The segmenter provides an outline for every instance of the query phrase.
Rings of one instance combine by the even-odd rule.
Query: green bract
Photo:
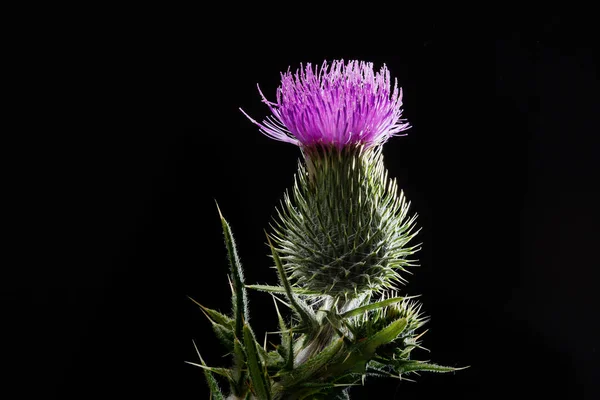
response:
[[[286,194],[275,230],[274,241],[291,281],[299,288],[346,299],[356,297],[365,293],[382,292],[403,280],[400,273],[414,261],[406,258],[419,250],[419,245],[411,246],[407,245],[415,235],[415,216],[409,218],[408,213],[409,206],[403,194],[398,192],[395,180],[387,178],[380,147],[368,148],[356,146],[338,150],[334,147],[326,148],[316,148],[306,154],[306,164],[300,163],[296,181],[291,194]]]

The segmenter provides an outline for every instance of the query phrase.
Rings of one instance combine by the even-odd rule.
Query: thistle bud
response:
[[[408,217],[409,205],[393,180],[388,178],[380,147],[351,146],[340,149],[334,147],[305,150],[305,162],[300,164],[296,181],[291,193],[286,194],[274,230],[274,238],[290,280],[299,287],[334,297],[349,299],[367,293],[380,292],[393,287],[403,279],[400,273],[413,263],[407,257],[416,252],[419,247],[407,245],[415,235],[415,216]]]

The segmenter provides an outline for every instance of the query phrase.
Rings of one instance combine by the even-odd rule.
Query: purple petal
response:
[[[263,134],[274,139],[298,145],[304,148],[321,145],[331,145],[340,149],[346,146],[358,145],[373,146],[383,144],[391,137],[409,128],[409,124],[402,119],[402,90],[395,81],[391,91],[390,73],[385,64],[376,74],[373,69],[373,64],[360,61],[350,61],[346,64],[343,60],[335,60],[329,65],[325,60],[320,68],[313,68],[310,63],[303,65],[293,74],[289,70],[281,75],[281,84],[276,91],[276,102],[268,101],[259,87],[260,96],[273,115],[259,123],[250,117],[240,109],[249,120],[258,126]]]

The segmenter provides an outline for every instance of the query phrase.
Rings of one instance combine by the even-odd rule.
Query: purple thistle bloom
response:
[[[252,122],[259,126],[262,133],[274,139],[295,144],[303,148],[332,145],[339,149],[352,145],[364,145],[368,147],[383,144],[391,137],[409,128],[409,124],[402,118],[402,90],[398,88],[396,79],[392,92],[390,82],[390,73],[385,65],[375,74],[372,63],[367,62],[335,60],[329,66],[325,60],[320,69],[312,67],[310,63],[293,74],[289,71],[281,74],[281,84],[277,90],[277,102],[273,103],[266,99],[259,87],[259,93],[273,115],[259,123],[253,119],[240,109]]]

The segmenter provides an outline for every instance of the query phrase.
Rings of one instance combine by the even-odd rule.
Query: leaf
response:
[[[223,216],[217,204],[217,207],[222,224],[224,235],[230,266],[231,274],[233,278],[234,298],[233,303],[235,322],[235,328],[234,333],[236,337],[241,338],[242,336],[242,328],[244,323],[249,321],[248,303],[246,290],[245,290],[242,266],[238,256],[234,239],[229,225]]]
[[[226,400],[220,389],[218,383],[212,374],[210,367],[207,367],[199,352],[195,342],[193,342],[197,353],[200,360],[201,364],[202,365],[188,362],[189,364],[197,366],[202,368],[206,380],[210,390],[211,400]],[[231,379],[230,375],[228,378]]]
[[[293,365],[294,357],[292,341],[293,334],[291,329],[288,329],[279,311],[277,304],[275,300],[275,296],[273,296],[276,310],[278,318],[279,325],[281,332],[281,343],[280,347],[282,348],[281,354],[284,360],[284,370],[289,370],[293,369]]]
[[[341,314],[340,315],[341,318],[347,318],[356,316],[361,314],[367,311],[386,307],[391,305],[402,301],[406,299],[411,299],[419,296],[411,296],[409,297],[396,297],[369,304],[356,308]]]
[[[210,371],[206,370],[204,370],[204,374],[208,384],[210,390],[211,400],[225,400],[225,398],[219,387],[217,382]]]
[[[261,400],[270,400],[270,387],[267,386],[265,371],[260,361],[256,341],[252,332],[246,323],[243,327],[244,340],[247,356],[247,364],[253,388],[257,396]]]
[[[220,375],[230,379],[231,378],[231,374],[229,369],[225,368],[211,367],[206,366],[206,365],[185,361],[185,363],[201,368],[206,371]]]
[[[201,308],[201,309],[209,319],[216,323],[226,326],[231,326],[232,328],[234,324],[234,320],[228,316],[221,313],[217,311],[204,306],[195,300],[188,296],[188,298]]]
[[[219,340],[228,351],[233,351],[234,346],[233,341],[234,338],[232,330],[221,325],[216,323],[212,325],[212,327],[215,334]]]
[[[407,326],[407,318],[400,318],[381,330],[377,332],[372,336],[365,341],[362,345],[362,351],[370,355],[374,354],[376,348],[382,345],[390,342],[397,338]]]
[[[327,383],[315,383],[311,382],[299,384],[296,388],[293,389],[293,393],[288,398],[289,400],[300,399],[309,399],[313,400],[320,399],[331,399],[333,395],[338,400],[349,400],[348,389],[353,386],[363,386],[363,384],[355,383],[336,383],[336,381],[341,380],[343,381],[348,379],[352,375],[342,375],[344,376],[338,377]],[[334,394],[342,388],[342,393]],[[350,381],[357,382],[357,378]]]
[[[259,285],[246,285],[246,289],[247,288],[264,292],[279,293],[287,293],[285,287],[281,286]],[[292,292],[299,295],[305,295],[309,296],[314,295],[322,295],[317,292],[304,289],[291,287]]]
[[[204,314],[211,323],[216,336],[219,340],[227,349],[229,351],[233,351],[233,334],[234,320],[231,318],[215,310],[213,310],[202,305],[190,297],[187,297],[199,306]]]
[[[234,337],[234,342],[233,361],[232,372],[233,382],[231,386],[231,390],[235,395],[239,397],[243,397],[247,391],[245,382],[247,374],[246,367],[246,359],[245,354],[243,350],[243,346],[240,340]]]
[[[291,372],[285,374],[285,378],[282,374],[282,386],[287,387],[291,387],[302,383],[306,383],[305,381],[311,378],[322,371],[319,371],[323,368],[339,354],[344,345],[344,340],[340,338],[335,340],[320,352],[315,354],[304,363],[299,366]]]
[[[273,258],[277,268],[281,282],[285,290],[288,300],[289,300],[293,310],[297,313],[301,320],[312,332],[314,327],[317,326],[317,322],[310,308],[295,295],[292,290],[284,270],[279,256],[268,235],[267,236],[267,240],[272,252]]]
[[[328,369],[329,375],[335,375],[349,370],[355,373],[363,373],[366,368],[367,364],[373,357],[377,348],[382,345],[390,342],[397,338],[400,333],[406,328],[407,322],[405,317],[397,320],[368,338],[364,339],[349,349],[345,359]]]
[[[440,373],[451,372],[468,368],[469,367],[462,367],[458,368],[452,367],[442,366],[435,364],[418,361],[410,361],[403,364],[396,368],[396,372],[401,373],[399,374],[420,371],[436,372]]]
[[[278,351],[274,350],[270,351],[266,354],[265,363],[268,369],[270,369],[268,368],[280,370],[285,361],[281,354]]]

